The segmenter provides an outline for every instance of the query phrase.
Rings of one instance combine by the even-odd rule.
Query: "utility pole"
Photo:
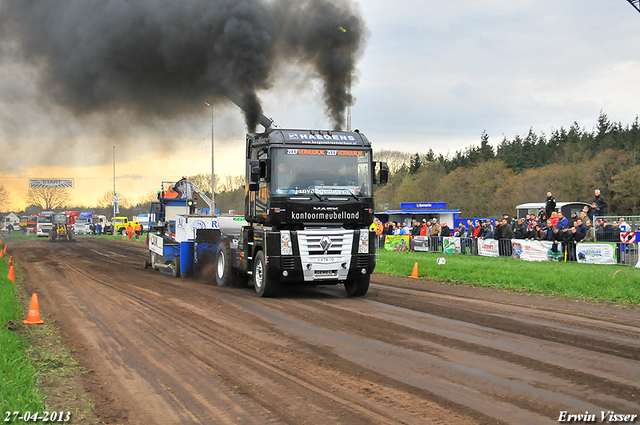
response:
[[[215,196],[214,192],[215,184],[215,177],[214,170],[215,172],[214,163],[214,114],[212,105],[205,101],[205,103],[211,110],[211,190],[212,194],[211,197],[211,201],[212,201],[210,206],[211,210],[211,214],[215,214]]]

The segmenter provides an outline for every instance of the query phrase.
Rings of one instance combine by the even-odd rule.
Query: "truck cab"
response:
[[[371,144],[361,132],[290,130],[279,129],[247,134],[246,152],[245,217],[248,225],[243,228],[233,260],[234,270],[253,276],[255,289],[261,297],[273,295],[281,284],[344,284],[349,296],[362,296],[367,292],[371,274],[375,267],[375,233],[369,230],[374,210],[373,188],[375,183],[386,183],[388,172],[386,163],[377,164],[372,159]],[[376,166],[380,167],[380,179],[376,178]]]
[[[113,217],[112,222],[113,230],[116,232],[113,234],[126,234],[126,229],[129,223],[129,221],[127,217]]]
[[[37,237],[48,237],[51,230],[53,221],[52,221],[54,213],[49,211],[44,211],[39,215],[37,216],[36,233]]]

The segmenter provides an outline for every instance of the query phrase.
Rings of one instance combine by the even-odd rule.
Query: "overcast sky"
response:
[[[396,2],[370,0],[358,2],[370,34],[351,89],[357,101],[352,108],[352,126],[364,132],[376,148],[425,153],[430,149],[447,154],[479,143],[481,133],[486,130],[493,145],[533,129],[538,134],[569,126],[575,121],[591,132],[601,110],[613,121],[631,124],[640,111],[640,15],[626,0],[573,0],[445,1],[407,0]],[[112,145],[117,145],[118,191],[134,199],[158,187],[160,180],[211,171],[211,110],[203,104],[202,115],[179,121],[157,121],[156,126],[114,131],[107,135],[95,129],[106,125],[99,116],[78,121],[66,111],[37,103],[36,71],[0,57],[0,110],[4,122],[12,120],[29,122],[16,139],[0,129],[2,156],[0,160],[0,183],[13,193],[15,207],[22,208],[28,177],[75,177],[74,201],[89,205],[112,186]],[[311,84],[285,71],[270,90],[259,93],[265,113],[282,127],[315,128],[330,127],[320,95],[319,83]],[[234,105],[214,110],[216,145],[216,174],[243,174],[244,127],[242,116]],[[61,155],[38,156],[38,144],[59,143],[67,137],[72,148],[68,155],[60,144]],[[100,141],[100,147],[82,151],[83,140]],[[117,129],[118,122],[106,124]],[[153,162],[147,159],[153,150]]]

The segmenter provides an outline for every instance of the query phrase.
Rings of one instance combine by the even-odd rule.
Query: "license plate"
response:
[[[315,273],[315,275],[334,275],[335,273],[334,271],[330,270],[316,270]]]

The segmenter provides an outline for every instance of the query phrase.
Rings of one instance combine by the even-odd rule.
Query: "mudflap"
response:
[[[180,264],[180,270],[182,275],[191,275],[194,270],[195,250],[194,252],[195,243],[192,241],[184,241],[180,243],[180,252],[179,256]]]
[[[218,248],[221,238],[221,233],[219,229],[197,229],[196,232],[195,256],[197,264],[200,266],[206,263],[214,264]]]

